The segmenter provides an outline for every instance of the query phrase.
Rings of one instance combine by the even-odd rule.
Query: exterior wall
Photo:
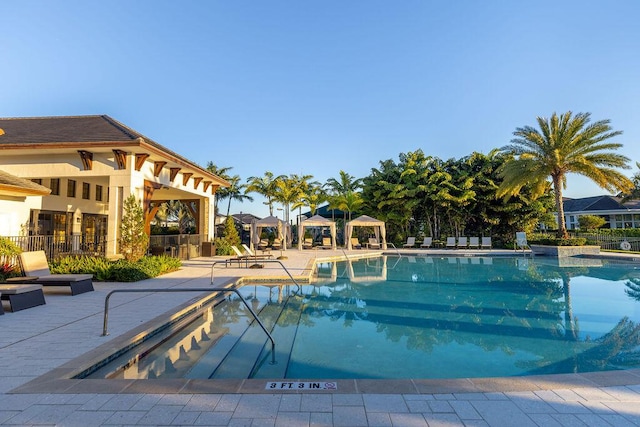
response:
[[[7,235],[19,235],[20,229],[16,224],[23,224],[29,220],[29,213],[31,209],[47,210],[74,213],[72,234],[81,234],[81,217],[85,213],[108,215],[106,256],[118,254],[118,233],[123,211],[123,202],[131,193],[142,203],[145,193],[145,180],[162,185],[162,189],[155,190],[152,200],[174,200],[187,199],[199,201],[199,211],[196,219],[200,233],[212,239],[213,229],[211,215],[215,196],[211,194],[211,187],[205,193],[202,182],[195,188],[193,177],[184,185],[182,173],[178,173],[172,183],[170,179],[170,172],[168,168],[163,168],[157,178],[154,174],[154,161],[145,161],[139,171],[135,170],[135,153],[130,153],[127,157],[127,168],[119,171],[112,152],[103,153],[93,152],[92,170],[84,170],[80,156],[76,153],[55,154],[49,153],[29,154],[4,155],[0,161],[5,172],[27,179],[42,178],[42,185],[51,188],[51,178],[60,178],[59,194],[41,197],[41,205],[24,203],[18,208],[6,208],[4,202],[0,201],[0,220],[6,219],[12,224],[3,228],[10,232],[0,234]],[[70,178],[76,181],[76,197],[67,197],[67,183]],[[90,199],[83,199],[82,194],[83,183],[90,183]],[[101,185],[103,189],[103,201],[96,201],[95,196],[96,185]]]
[[[25,233],[24,227],[29,223],[31,209],[40,209],[42,201],[42,196],[31,196],[23,198],[12,198],[0,196],[0,236],[18,236]]]

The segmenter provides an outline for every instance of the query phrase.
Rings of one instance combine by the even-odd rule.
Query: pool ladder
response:
[[[109,292],[105,298],[105,305],[103,323],[103,332],[102,336],[108,336],[108,331],[107,327],[108,321],[108,314],[110,297],[115,293],[153,293],[160,292],[164,293],[187,292],[215,292],[222,293],[233,292],[238,296],[257,323],[265,333],[271,343],[271,352],[272,356],[271,364],[276,364],[275,355],[275,342],[273,338],[257,315],[238,290],[234,288],[212,288],[186,288],[174,289],[158,288],[136,289],[119,289]]]

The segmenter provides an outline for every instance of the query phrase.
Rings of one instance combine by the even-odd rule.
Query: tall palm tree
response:
[[[231,185],[227,188],[223,189],[222,193],[220,196],[221,199],[228,199],[227,216],[228,218],[230,214],[230,209],[231,201],[234,200],[242,202],[246,200],[253,201],[253,197],[246,195],[245,189],[246,184],[240,184],[240,177],[236,175],[227,179]]]
[[[315,214],[319,205],[327,200],[327,196],[325,192],[320,185],[316,183],[316,185],[310,185],[308,189],[301,194],[300,200],[292,205],[292,209],[307,207],[309,208],[312,216]]]
[[[332,210],[336,209],[340,209],[341,200],[347,193],[351,192],[351,193],[355,192],[362,187],[362,179],[358,179],[343,170],[339,170],[339,179],[330,178],[326,181],[325,186],[328,190],[329,195],[328,199],[330,203],[330,207]],[[346,224],[346,211],[343,211],[343,219]]]
[[[245,193],[255,192],[265,197],[268,201],[264,203],[268,205],[270,216],[273,216],[273,205],[274,199],[277,193],[277,181],[284,178],[284,175],[275,176],[271,171],[266,171],[263,177],[249,177],[247,180],[247,184],[245,189]]]
[[[534,187],[536,194],[541,195],[544,191],[547,178],[551,177],[556,204],[559,238],[568,238],[562,200],[562,192],[566,185],[566,173],[576,173],[588,177],[601,187],[609,191],[629,191],[634,184],[625,176],[613,168],[628,168],[629,158],[614,152],[623,145],[606,141],[621,134],[621,131],[613,131],[608,120],[601,120],[590,124],[590,113],[579,113],[574,116],[570,111],[558,116],[555,112],[550,119],[538,117],[537,120],[540,130],[527,126],[516,129],[512,143],[500,149],[514,157],[504,164],[501,174],[504,180],[497,192],[498,196],[506,196],[517,195],[523,186],[530,184]]]
[[[229,172],[233,167],[219,167],[213,163],[214,162],[209,161],[205,169],[213,174],[218,176],[223,179],[228,181],[231,177]],[[217,201],[225,198],[225,188],[221,188],[216,194],[216,196],[214,199],[214,215],[218,215],[218,206]]]

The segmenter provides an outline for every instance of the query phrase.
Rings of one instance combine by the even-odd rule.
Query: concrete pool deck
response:
[[[0,425],[195,425],[272,426],[467,426],[640,425],[640,370],[534,377],[443,380],[339,380],[337,391],[270,392],[265,390],[266,381],[254,380],[223,383],[199,380],[178,387],[170,380],[57,380],[52,373],[105,345],[116,342],[136,327],[196,299],[195,293],[116,294],[112,299],[109,317],[109,336],[101,337],[105,295],[116,288],[189,288],[210,286],[211,261],[219,258],[199,258],[185,262],[182,270],[157,278],[132,284],[96,282],[95,291],[71,297],[63,287],[59,293],[46,290],[46,305],[0,316]],[[283,264],[296,276],[305,275],[314,258],[339,257],[345,254],[340,250],[288,250]],[[282,269],[276,264],[266,264],[263,269],[216,268],[214,285],[218,286],[239,276],[282,277]],[[514,251],[399,250],[405,254],[454,255],[513,255]],[[367,251],[349,251],[348,256],[362,255]]]

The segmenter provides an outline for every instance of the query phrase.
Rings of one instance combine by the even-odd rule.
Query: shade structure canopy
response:
[[[253,251],[260,241],[260,238],[263,228],[271,228],[277,230],[277,237],[282,240],[283,250],[287,249],[291,242],[291,230],[289,225],[284,221],[274,216],[270,216],[262,219],[252,221],[251,226],[250,243],[250,247]]]
[[[386,250],[387,248],[385,222],[366,215],[363,215],[355,219],[346,223],[345,232],[345,240],[347,244],[347,250],[352,250],[351,237],[354,227],[362,226],[373,227],[376,238],[381,245],[382,249]]]
[[[301,250],[304,237],[304,232],[305,228],[315,227],[319,227],[324,228],[328,227],[330,230],[332,249],[336,250],[336,226],[335,222],[321,216],[317,215],[301,222],[298,228],[298,249]]]

